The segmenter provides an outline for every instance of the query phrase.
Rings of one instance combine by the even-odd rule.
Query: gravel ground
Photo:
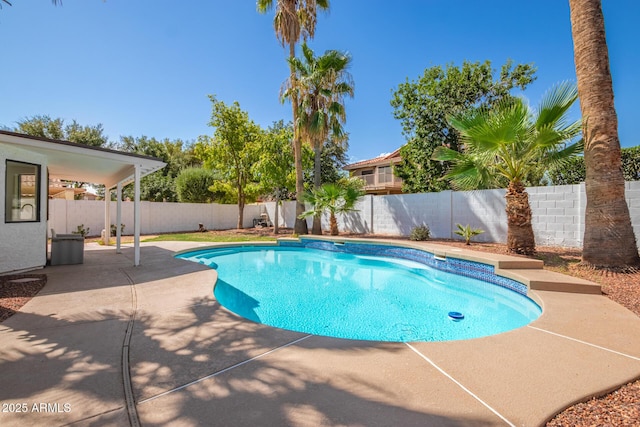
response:
[[[0,276],[0,323],[11,316],[16,312],[43,288],[46,283],[46,274],[22,274],[20,275],[12,275]]]
[[[607,395],[576,404],[566,409],[546,424],[547,427],[640,426],[640,380],[636,380]],[[581,251],[575,248],[539,247],[536,257],[545,261],[545,268],[600,283],[605,295],[640,316],[640,272],[623,273],[588,269],[579,266]],[[40,291],[46,282],[46,274],[22,274],[24,275],[0,276],[0,322],[11,316]],[[480,251],[508,254],[505,244],[486,243],[473,243],[469,249]],[[271,229],[249,229],[239,232],[242,234],[269,235]],[[459,241],[434,241],[449,245],[465,247],[464,243]],[[210,235],[227,234],[230,232],[210,231]],[[292,231],[284,229],[279,237],[284,237]],[[371,236],[384,238],[389,236]]]

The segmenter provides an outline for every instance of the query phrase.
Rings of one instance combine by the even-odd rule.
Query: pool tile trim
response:
[[[337,240],[328,240],[315,238],[303,237],[299,239],[279,239],[278,244],[283,247],[302,247],[328,251],[361,255],[383,256],[414,261],[439,270],[479,280],[509,289],[523,295],[528,296],[529,287],[521,282],[496,274],[494,265],[448,256],[440,256],[426,250],[401,246],[396,244],[364,243],[359,241]]]

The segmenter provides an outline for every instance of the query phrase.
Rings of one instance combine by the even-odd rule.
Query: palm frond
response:
[[[553,87],[545,93],[538,109],[538,113],[535,127],[538,129],[549,126],[555,126],[561,121],[565,119],[566,113],[578,98],[578,94],[576,86],[570,82],[563,82]]]
[[[482,187],[481,184],[482,180],[474,162],[469,158],[465,158],[454,165],[443,177],[443,179],[449,180],[451,185],[454,189],[463,191],[476,189]]]
[[[546,154],[544,163],[549,165],[551,167],[555,167],[560,166],[568,162],[572,158],[580,154],[584,151],[584,140],[580,139],[579,141],[573,144],[568,145],[564,149],[550,152]]]
[[[452,161],[460,159],[463,155],[459,152],[451,149],[445,146],[438,146],[434,151],[431,158],[432,160],[441,161]]]

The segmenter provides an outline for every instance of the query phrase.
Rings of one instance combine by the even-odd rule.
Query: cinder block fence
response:
[[[504,189],[462,192],[445,191],[438,193],[428,193],[382,196],[366,196],[357,204],[356,211],[338,217],[340,231],[345,232],[408,236],[414,227],[425,224],[429,227],[434,238],[457,238],[453,231],[458,223],[486,230],[475,240],[490,242],[505,242],[507,229],[505,208]],[[584,216],[586,201],[584,184],[575,185],[536,187],[527,188],[533,215],[533,225],[537,244],[573,247],[581,247],[584,231]],[[165,203],[141,202],[141,233],[146,234],[186,231],[195,231],[200,223],[210,230],[232,229],[236,227],[238,211],[237,205]],[[60,233],[74,232],[80,224],[91,229],[89,235],[99,235],[104,226],[104,201],[78,201],[50,200],[49,229],[53,228]],[[640,181],[626,182],[626,196],[636,237],[640,231]],[[253,227],[253,220],[266,211],[271,221],[275,220],[275,203],[246,205],[244,213],[244,227]],[[279,226],[293,228],[295,220],[295,203],[290,201],[282,204],[279,213]],[[133,202],[122,202],[122,216],[126,234],[133,232]],[[115,224],[116,202],[111,202],[111,223]],[[323,227],[328,230],[329,224],[328,217],[323,217]]]
[[[505,208],[505,189],[461,192],[445,191],[438,193],[429,193],[381,196],[365,196],[356,207],[356,211],[338,218],[340,230],[345,232],[368,233],[408,236],[414,227],[424,224],[429,226],[433,238],[457,238],[453,232],[458,223],[486,230],[474,238],[478,241],[493,242],[506,242],[507,227]],[[584,216],[586,204],[585,184],[574,185],[535,187],[527,188],[533,216],[533,227],[537,244],[572,247],[581,247],[584,231]],[[626,182],[626,198],[636,236],[640,236],[640,181]],[[295,218],[295,202],[285,202],[280,211],[280,224],[292,228]],[[275,203],[266,203],[267,211],[273,220]],[[328,217],[323,217],[323,227],[328,228]]]

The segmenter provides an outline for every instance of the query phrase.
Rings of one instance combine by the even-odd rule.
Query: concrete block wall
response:
[[[625,194],[629,208],[630,215],[634,232],[637,242],[637,243],[640,248],[640,181],[634,181],[630,182],[625,182]]]
[[[483,229],[485,233],[475,237],[476,241],[497,242],[506,242],[507,224],[505,209],[504,189],[463,192],[445,192],[381,196],[365,196],[358,203],[354,212],[338,216],[340,232],[387,234],[385,235],[408,236],[414,227],[424,224],[428,225],[434,238],[459,238],[453,232],[457,223]],[[533,216],[533,227],[537,244],[576,247],[582,246],[586,200],[584,184],[527,188]],[[164,203],[141,202],[141,233],[147,234],[195,230],[199,222],[209,229],[232,229],[236,227],[238,211],[236,205]],[[59,233],[71,233],[81,224],[90,228],[90,235],[99,235],[104,226],[104,201],[79,201],[49,200],[49,229],[53,227]],[[640,182],[626,182],[626,195],[635,234],[640,237]],[[254,219],[265,211],[274,222],[275,202],[268,202],[261,205],[246,205],[244,213],[244,227],[251,227]],[[293,228],[295,223],[295,201],[282,202],[279,212],[281,227]],[[122,214],[126,235],[133,231],[133,202],[122,202]],[[111,203],[111,223],[115,224],[116,202]],[[329,218],[327,214],[323,218],[323,229],[329,230]],[[312,221],[308,218],[307,222],[310,227]]]
[[[425,193],[401,195],[375,196],[373,206],[374,215],[373,226],[375,234],[384,234],[408,236],[414,227],[422,225],[427,225],[431,231],[432,238],[449,238],[451,233],[448,225],[451,219],[451,191],[445,191],[438,193]]]
[[[576,247],[581,247],[584,231],[584,217],[586,202],[584,183],[578,185],[570,185],[527,188],[533,216],[532,223],[537,245]]]
[[[279,219],[278,223],[280,227],[287,228],[293,228],[295,224],[295,217],[296,201],[284,201],[280,203],[278,215]],[[275,202],[265,202],[264,205],[265,210],[270,220],[275,223]]]
[[[493,190],[484,190],[460,192],[452,192],[452,214],[451,221],[447,224],[451,238],[461,238],[453,232],[458,229],[456,224],[467,225],[484,230],[485,232],[473,238],[476,241],[487,242],[506,242],[507,231],[506,206],[506,202],[504,198],[505,193],[505,189],[497,189]]]
[[[413,227],[424,224],[428,225],[434,238],[460,238],[453,233],[457,223],[482,229],[486,232],[475,237],[476,241],[495,242],[506,242],[507,229],[505,189],[463,192],[445,191],[441,192],[385,196],[367,196],[355,207],[360,210],[338,219],[341,231],[345,232],[382,234],[402,236],[408,236]],[[581,247],[584,233],[584,217],[586,205],[586,196],[584,184],[573,185],[538,187],[527,187],[533,217],[532,221],[537,244],[573,247]],[[635,234],[640,237],[640,181],[625,183],[626,197]],[[293,227],[295,203],[286,201],[280,226]],[[273,214],[273,204],[266,203],[266,208],[271,218]],[[328,218],[323,218],[323,229],[328,229]]]

